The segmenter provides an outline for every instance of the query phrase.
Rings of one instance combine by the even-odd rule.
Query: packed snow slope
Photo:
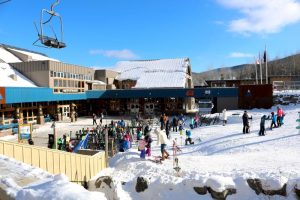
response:
[[[179,165],[180,169],[179,178],[173,167],[173,156],[159,164],[152,161],[154,157],[147,157],[146,160],[140,158],[139,153],[135,147],[124,153],[118,153],[115,157],[110,160],[110,168],[101,172],[98,176],[111,176],[114,181],[115,199],[155,199],[159,200],[170,199],[174,200],[191,199],[211,199],[212,197],[208,194],[201,196],[194,191],[193,187],[207,186],[212,188],[216,191],[222,191],[227,188],[235,188],[237,193],[226,198],[238,200],[245,199],[296,199],[295,195],[292,191],[298,180],[298,188],[300,188],[300,134],[296,128],[300,104],[282,107],[285,113],[284,125],[279,128],[269,129],[271,121],[266,121],[266,136],[258,136],[260,122],[260,118],[264,115],[269,115],[272,111],[276,112],[276,107],[269,109],[260,109],[248,110],[249,114],[254,118],[250,121],[251,130],[249,134],[242,134],[242,118],[243,110],[228,111],[228,122],[226,126],[219,124],[192,129],[192,137],[196,144],[184,146],[185,136],[180,136],[179,133],[171,132],[171,138],[168,147],[168,152],[172,155],[172,140],[177,137],[177,142],[182,151],[178,153]],[[262,194],[258,195],[249,187],[246,181],[249,178],[258,178],[262,180],[263,188],[267,190],[278,190],[287,182],[287,197],[276,196],[268,197]],[[136,193],[135,188],[138,176],[145,177],[149,182],[148,188],[144,192]],[[160,155],[160,147],[154,140],[152,144],[153,155],[156,156]],[[155,134],[151,136],[156,140]],[[90,182],[92,188],[94,183]]]

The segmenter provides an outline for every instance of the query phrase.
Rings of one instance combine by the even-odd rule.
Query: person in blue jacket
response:
[[[277,114],[276,116],[274,112],[271,112],[271,124],[270,129],[272,130],[274,124],[275,129],[277,126],[276,124],[277,120]]]
[[[191,134],[192,136],[191,130],[187,129],[186,132],[186,136],[185,145],[187,145],[189,141],[189,144],[194,144],[193,140],[192,142]]]

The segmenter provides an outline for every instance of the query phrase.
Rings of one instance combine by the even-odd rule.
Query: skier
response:
[[[187,145],[189,141],[189,144],[194,144],[193,140],[192,142],[191,134],[192,134],[190,130],[188,128],[186,131],[186,136],[185,145]]]
[[[227,123],[227,116],[228,118],[226,109],[227,108],[223,109],[222,113],[223,119],[223,125],[224,127]]]
[[[244,113],[242,117],[243,121],[243,134],[248,133],[250,132],[250,128],[249,119],[253,119],[251,118],[253,117],[250,118],[248,115],[247,111],[244,111]]]
[[[261,136],[265,136],[265,120],[267,119],[266,115],[263,115],[261,118],[260,126],[260,130],[258,135]]]

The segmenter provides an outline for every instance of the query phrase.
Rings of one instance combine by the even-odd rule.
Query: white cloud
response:
[[[234,58],[252,58],[255,56],[253,54],[238,52],[232,52],[229,56],[229,57]]]
[[[90,50],[89,54],[90,53],[92,55],[101,55],[109,58],[124,59],[136,59],[139,57],[135,53],[130,50],[126,49],[120,50],[99,50],[95,49],[97,50]]]
[[[230,31],[239,33],[244,34],[259,33],[266,34],[279,32],[282,28],[290,24],[297,23],[300,19],[300,2],[297,0],[217,0],[220,4],[228,8],[237,10],[244,15],[243,17],[230,21],[228,26]]]

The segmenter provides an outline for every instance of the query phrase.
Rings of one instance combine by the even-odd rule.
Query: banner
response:
[[[32,135],[32,124],[19,124],[18,131],[18,141],[20,142],[24,142],[25,139],[27,141],[29,139],[31,139]]]

